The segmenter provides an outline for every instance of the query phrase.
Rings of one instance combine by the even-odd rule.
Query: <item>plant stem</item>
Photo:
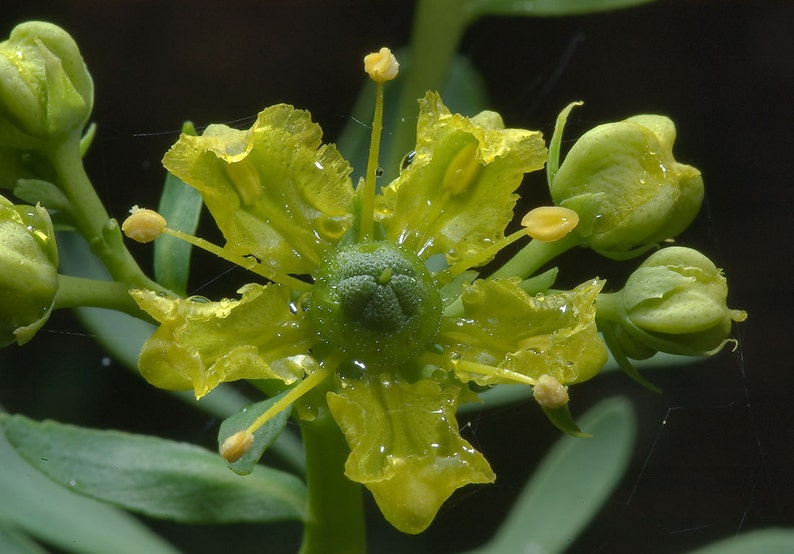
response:
[[[344,474],[344,464],[349,453],[349,449],[340,430],[329,413],[325,411],[312,421],[303,421],[301,427],[305,450],[308,493],[308,517],[304,527],[303,543],[299,554],[364,554],[366,550],[366,539],[362,491],[361,485],[349,480]]]
[[[467,23],[463,0],[420,0],[415,13],[412,31],[410,69],[407,73],[402,86],[398,112],[405,121],[393,130],[393,137],[389,153],[384,163],[388,167],[396,166],[404,154],[412,149],[415,142],[416,111],[417,99],[422,98],[427,90],[440,90],[449,72],[450,65],[457,51]]]
[[[148,321],[152,320],[140,309],[129,294],[129,286],[123,283],[58,274],[59,287],[55,298],[54,309],[85,307],[97,307],[115,310]]]
[[[492,274],[491,278],[519,277],[524,280],[534,274],[547,263],[564,252],[580,244],[581,240],[575,231],[558,240],[549,242],[536,239],[532,240],[504,265]]]
[[[89,244],[91,249],[102,261],[115,281],[126,284],[130,288],[142,288],[166,292],[164,288],[156,284],[144,274],[124,245],[118,223],[110,218],[84,169],[81,156],[79,134],[75,133],[53,146],[48,153],[58,177],[58,184],[69,200],[71,217],[76,228]]]

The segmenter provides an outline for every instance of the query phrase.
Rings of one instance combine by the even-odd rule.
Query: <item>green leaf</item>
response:
[[[741,554],[752,553],[775,554],[786,554],[794,552],[794,529],[770,528],[747,533],[720,541],[689,553],[692,554]]]
[[[48,554],[40,545],[19,529],[1,520],[0,521],[0,552],[7,554]]]
[[[553,409],[544,407],[542,408],[549,421],[562,431],[576,438],[589,438],[593,435],[581,431],[570,413],[569,405],[567,404],[559,408]]]
[[[550,17],[554,16],[571,16],[626,8],[651,2],[655,0],[466,0],[464,8],[469,21],[485,15]]]
[[[13,189],[13,194],[18,198],[33,205],[40,203],[49,210],[67,211],[71,209],[71,204],[67,197],[57,186],[50,182],[37,179],[18,179]]]
[[[0,433],[0,522],[0,552],[43,552],[39,550],[11,550],[2,540],[7,528],[13,527],[67,552],[87,554],[136,554],[143,552],[150,554],[176,554],[176,550],[130,515],[114,507],[80,495],[58,485],[31,467],[14,449],[8,442],[4,433]],[[9,421],[8,415],[0,415],[0,421]]]
[[[172,174],[168,172],[157,211],[166,219],[169,228],[181,231],[188,234],[194,234],[197,227],[203,203],[200,193]],[[186,295],[192,246],[191,244],[168,235],[163,235],[154,242],[154,275],[158,283],[180,295]],[[188,122],[183,125],[182,133],[191,136],[197,135],[192,123]]]
[[[506,520],[490,542],[470,554],[484,554],[496,552],[531,552],[540,554],[564,552],[571,542],[587,525],[620,480],[627,466],[633,449],[636,423],[628,400],[616,397],[601,402],[580,418],[581,426],[594,436],[586,440],[565,436],[551,449],[525,487]]]
[[[239,475],[247,475],[251,473],[266,449],[279,437],[286,425],[291,409],[287,408],[274,416],[253,433],[254,441],[244,455],[236,461],[228,464],[229,468]],[[288,392],[288,390],[278,395],[263,401],[245,407],[239,412],[221,423],[218,436],[218,444],[222,445],[227,438],[236,433],[247,429],[259,416],[265,412]]]
[[[153,517],[188,523],[220,523],[288,520],[305,518],[306,490],[302,482],[293,475],[258,465],[249,477],[240,477],[229,471],[221,456],[193,445],[115,431],[97,431],[49,421],[39,423],[18,415],[1,419],[9,441],[26,460],[56,482],[78,493]]]

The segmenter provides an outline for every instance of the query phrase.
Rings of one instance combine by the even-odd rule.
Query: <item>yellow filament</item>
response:
[[[503,379],[533,386],[538,382],[533,378],[511,370],[496,367],[465,360],[457,359],[450,362],[462,371],[466,373],[497,377]],[[420,358],[421,362],[437,365],[443,367],[451,361],[446,358],[437,354],[425,353]]]
[[[472,255],[457,262],[437,275],[437,279],[442,283],[451,281],[457,275],[471,268],[476,267],[485,263],[491,259],[502,249],[508,246],[514,242],[526,236],[526,232],[522,229],[502,239],[486,248],[477,252]]]
[[[289,275],[277,272],[268,272],[262,264],[258,263],[252,258],[245,257],[232,254],[224,249],[204,239],[190,235],[174,229],[166,228],[162,232],[185,241],[195,246],[211,253],[221,258],[251,271],[269,280],[273,281],[301,292],[309,292],[311,289],[311,285]]]
[[[376,189],[376,181],[380,140],[382,131],[382,126],[384,91],[382,82],[377,82],[376,91],[376,100],[371,133],[371,138],[366,177],[363,186],[361,202],[361,223],[359,233],[359,240],[363,242],[371,240],[374,231],[373,226]]]
[[[255,420],[244,432],[252,434],[273,417],[285,409],[319,384],[330,374],[330,370],[326,367],[320,367],[301,381]]]

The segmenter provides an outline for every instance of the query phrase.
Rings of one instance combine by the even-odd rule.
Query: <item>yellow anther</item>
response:
[[[153,240],[162,234],[166,227],[166,219],[154,210],[140,208],[135,205],[130,211],[131,215],[122,223],[122,230],[125,235],[131,239],[141,243],[147,243]]]
[[[242,430],[226,438],[220,448],[220,453],[229,463],[233,463],[240,459],[250,448],[254,441],[254,435],[246,430]]]
[[[577,225],[579,221],[579,216],[575,211],[567,208],[556,206],[547,206],[535,208],[525,215],[521,222],[522,226],[524,226],[527,234],[534,239],[550,242],[558,240],[562,238],[572,231]]]
[[[368,54],[364,59],[364,68],[372,80],[378,83],[383,83],[394,79],[398,75],[399,65],[395,57],[387,47],[382,47],[379,52]]]
[[[443,188],[453,196],[463,193],[473,181],[477,178],[481,165],[476,156],[478,143],[467,143],[455,156],[447,168],[443,178],[442,184]]]
[[[567,404],[569,400],[568,387],[563,385],[553,376],[546,374],[539,377],[533,389],[533,394],[535,399],[542,407],[550,409],[557,409]]]

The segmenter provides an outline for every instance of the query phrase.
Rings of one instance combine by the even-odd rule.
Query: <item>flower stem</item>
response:
[[[54,309],[85,307],[97,307],[115,310],[148,321],[152,320],[140,309],[129,294],[129,286],[124,283],[64,275],[58,274],[59,287],[55,298]]]
[[[531,241],[506,263],[492,274],[492,278],[520,277],[522,279],[526,279],[535,273],[547,263],[568,250],[580,244],[581,240],[575,231],[556,241],[543,241],[535,239]]]
[[[308,495],[308,517],[304,527],[303,543],[299,554],[324,554],[329,552],[344,554],[364,554],[366,550],[366,533],[361,485],[349,480],[344,474],[344,465],[350,451],[342,434],[327,409],[312,421],[303,421],[301,427],[306,456]]]
[[[89,244],[92,251],[100,258],[115,280],[132,288],[143,288],[165,292],[164,288],[158,285],[145,275],[124,245],[120,230],[116,221],[110,218],[90,181],[83,167],[79,134],[73,134],[53,146],[48,153],[58,177],[58,184],[69,200],[71,217],[76,228]]]
[[[385,162],[386,167],[396,166],[404,155],[413,148],[415,141],[416,106],[418,98],[422,98],[427,90],[441,90],[448,75],[450,67],[468,22],[463,0],[419,0],[413,20],[410,67],[402,83],[398,112],[405,121],[393,128],[391,147]]]

